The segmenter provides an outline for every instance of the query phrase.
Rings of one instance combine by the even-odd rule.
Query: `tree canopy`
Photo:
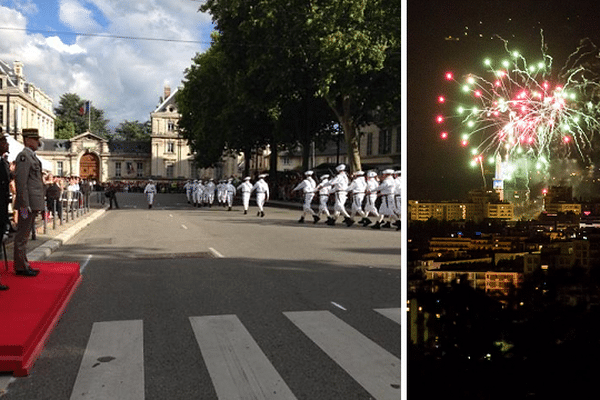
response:
[[[104,112],[92,106],[86,107],[86,104],[90,104],[87,100],[81,99],[77,94],[71,93],[67,93],[60,96],[59,105],[55,109],[56,118],[55,127],[55,137],[59,139],[68,139],[83,133],[89,130],[93,133],[105,137],[108,135],[109,131],[107,126],[109,121],[104,118]]]
[[[342,127],[350,153],[351,169],[361,169],[358,149],[359,125],[371,122],[390,124],[399,122],[400,81],[400,0],[319,0],[311,2],[293,0],[283,3],[277,0],[207,0],[199,9],[211,13],[216,28],[211,49],[194,59],[195,64],[187,72],[184,88],[178,102],[182,116],[182,127],[196,152],[204,152],[197,158],[214,160],[215,146],[226,145],[231,149],[239,150],[250,144],[290,144],[302,144],[305,148],[319,137],[327,137],[334,120]],[[208,143],[218,126],[221,132],[228,132],[227,137]]]

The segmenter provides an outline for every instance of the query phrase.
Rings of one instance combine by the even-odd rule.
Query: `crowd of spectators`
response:
[[[45,188],[46,208],[46,212],[41,215],[42,218],[51,218],[55,211],[57,218],[62,218],[63,208],[68,204],[80,207],[88,207],[90,199],[91,191],[100,189],[94,181],[82,179],[76,176],[63,177],[55,176],[50,173],[44,172],[43,176]],[[11,177],[9,186],[11,202],[9,204],[9,218],[11,226],[8,228],[12,231],[16,231],[16,227],[18,222],[18,211],[14,206],[16,198],[16,184],[14,176],[16,165],[15,160],[9,164]]]

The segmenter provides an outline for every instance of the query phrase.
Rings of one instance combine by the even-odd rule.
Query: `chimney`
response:
[[[165,85],[164,88],[164,100],[168,99],[171,94],[171,89],[169,85]]]
[[[14,71],[17,78],[23,78],[23,63],[19,61],[14,61],[13,66]]]

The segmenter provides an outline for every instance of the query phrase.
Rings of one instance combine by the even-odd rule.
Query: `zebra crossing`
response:
[[[192,316],[188,318],[202,357],[219,400],[254,399],[276,400],[296,400],[294,394],[261,349],[250,333],[236,315],[215,315],[211,316]],[[142,320],[95,322],[69,399],[113,399],[144,400],[144,344]],[[397,400],[400,395],[400,360],[328,310],[283,312],[285,317],[370,394],[376,400]],[[400,308],[387,308],[373,310],[399,324],[400,320]]]

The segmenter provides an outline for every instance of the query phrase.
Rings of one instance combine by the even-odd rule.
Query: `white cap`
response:
[[[396,170],[394,173],[394,174],[399,175],[401,175],[401,170]]]
[[[260,178],[264,178],[268,176],[268,174],[261,174],[257,177]]]
[[[313,171],[311,170],[309,170],[304,173],[304,174],[308,176],[313,175]]]
[[[325,174],[320,177],[321,180],[329,178],[329,174]]]
[[[339,171],[344,171],[346,167],[345,164],[341,164],[337,166],[336,169],[339,173]]]
[[[377,175],[378,174],[374,171],[370,171],[367,173],[367,177],[372,178],[376,177]]]
[[[354,174],[355,175],[360,176],[364,175],[364,172],[360,170],[359,171],[355,171]]]
[[[245,180],[249,180],[252,179],[248,176],[247,176],[243,179]]]
[[[386,170],[382,171],[382,174],[393,174],[394,172],[394,170],[392,169],[384,169]]]

